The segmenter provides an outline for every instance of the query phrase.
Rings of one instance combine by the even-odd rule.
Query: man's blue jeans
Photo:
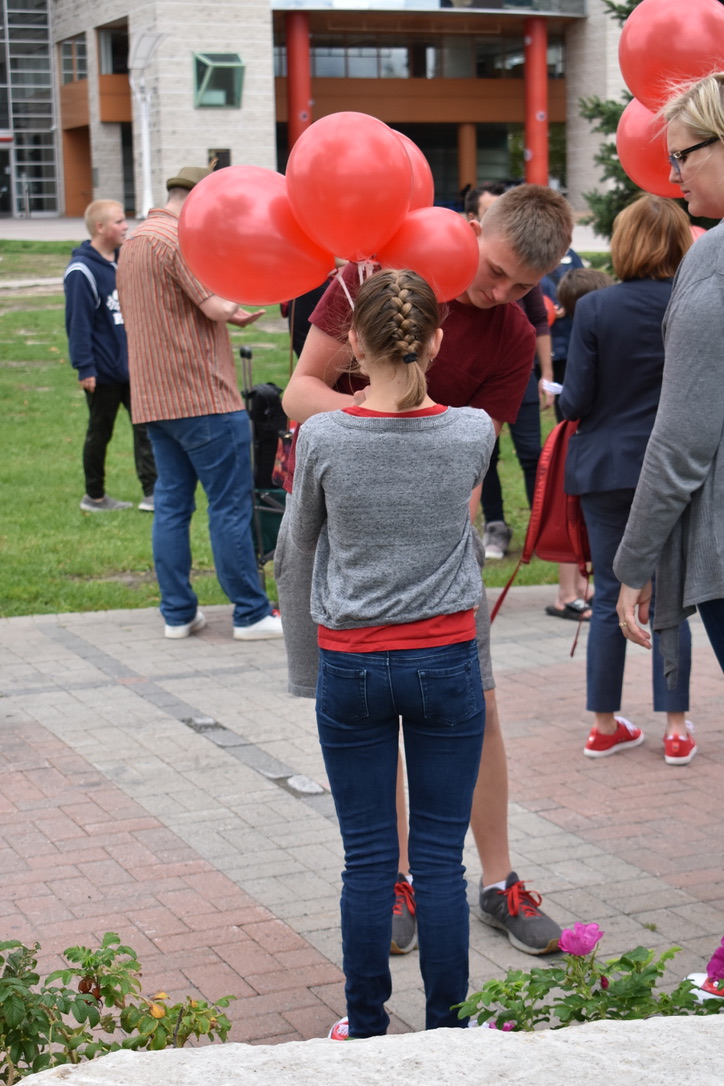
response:
[[[399,860],[396,805],[399,717],[402,721],[408,778],[410,814],[409,855],[416,897],[420,966],[426,994],[426,1028],[464,1026],[451,1007],[467,997],[469,917],[462,853],[479,765],[485,721],[485,706],[475,640],[445,647],[358,654],[321,650],[317,697],[318,730],[345,849],[341,911],[343,954],[350,1037],[384,1035],[389,1021],[384,1005],[392,990],[389,960],[394,890]]]
[[[595,588],[587,649],[587,709],[596,713],[617,712],[621,707],[627,641],[621,634],[616,609],[620,585],[613,572],[613,560],[624,533],[634,495],[632,488],[581,495],[581,505],[588,533],[595,581]],[[689,708],[689,685],[691,666],[691,634],[688,621],[680,623],[677,685],[673,691],[668,690],[660,648],[660,635],[654,634],[651,658],[653,691],[653,709],[658,712],[686,712]]]
[[[245,411],[152,422],[147,424],[158,471],[152,541],[156,573],[161,593],[161,611],[168,625],[183,625],[193,620],[199,603],[190,583],[191,562],[190,523],[195,507],[195,490],[199,480],[208,498],[209,529],[217,577],[224,591],[234,605],[233,626],[247,626],[271,614],[270,602],[260,586],[252,532],[253,488],[250,453],[251,427]]]

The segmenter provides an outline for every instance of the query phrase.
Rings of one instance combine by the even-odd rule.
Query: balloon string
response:
[[[341,286],[346,296],[352,311],[354,311],[354,302],[342,274],[343,269],[339,268],[335,273],[337,280]]]
[[[365,260],[357,263],[359,281],[360,285],[374,273],[375,265],[374,261]],[[339,267],[334,273],[332,278],[336,277],[349,303],[350,307],[354,312],[355,304],[342,273],[344,269]]]

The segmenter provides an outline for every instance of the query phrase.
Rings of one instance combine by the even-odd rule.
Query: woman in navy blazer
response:
[[[643,732],[620,715],[626,645],[619,629],[616,608],[620,586],[613,572],[613,559],[624,532],[648,440],[657,411],[664,360],[661,324],[671,294],[673,275],[692,241],[689,221],[683,210],[671,200],[645,194],[616,217],[611,244],[611,258],[619,283],[581,298],[576,306],[564,385],[558,404],[564,418],[581,420],[577,431],[570,441],[566,465],[565,490],[580,497],[590,542],[595,581],[595,594],[587,648],[587,708],[595,717],[583,754],[600,758],[641,744]],[[652,655],[654,710],[667,713],[664,753],[667,764],[687,764],[696,750],[687,720],[692,639],[686,621],[681,627],[678,683],[673,691],[668,691],[657,643]]]

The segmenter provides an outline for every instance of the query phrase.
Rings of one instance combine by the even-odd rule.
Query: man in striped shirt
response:
[[[226,322],[245,328],[262,313],[251,314],[210,292],[193,276],[180,251],[177,220],[190,190],[211,171],[187,166],[167,182],[168,200],[164,208],[154,208],[125,244],[118,270],[118,288],[127,328],[133,421],[146,423],[158,467],[153,534],[153,553],[167,638],[185,638],[207,625],[191,583],[190,521],[195,508],[194,495],[199,480],[208,498],[209,528],[218,580],[234,606],[233,633],[238,641],[282,637],[281,624],[259,584],[252,532],[253,490],[250,449],[251,427],[240,396]]]

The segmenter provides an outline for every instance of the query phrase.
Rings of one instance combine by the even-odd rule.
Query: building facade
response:
[[[165,197],[164,181],[184,164],[252,164],[284,170],[290,143],[301,126],[332,112],[354,110],[373,114],[409,136],[422,148],[432,165],[438,202],[453,204],[466,184],[521,175],[530,136],[524,125],[538,119],[550,125],[550,181],[564,184],[576,209],[586,210],[582,192],[599,186],[593,156],[601,140],[578,115],[577,102],[583,96],[618,97],[624,88],[617,64],[618,25],[605,12],[603,0],[270,0],[200,0],[0,0],[0,214],[79,215],[94,197],[121,200],[129,214],[142,214]],[[530,57],[531,27],[544,34],[535,74]]]

